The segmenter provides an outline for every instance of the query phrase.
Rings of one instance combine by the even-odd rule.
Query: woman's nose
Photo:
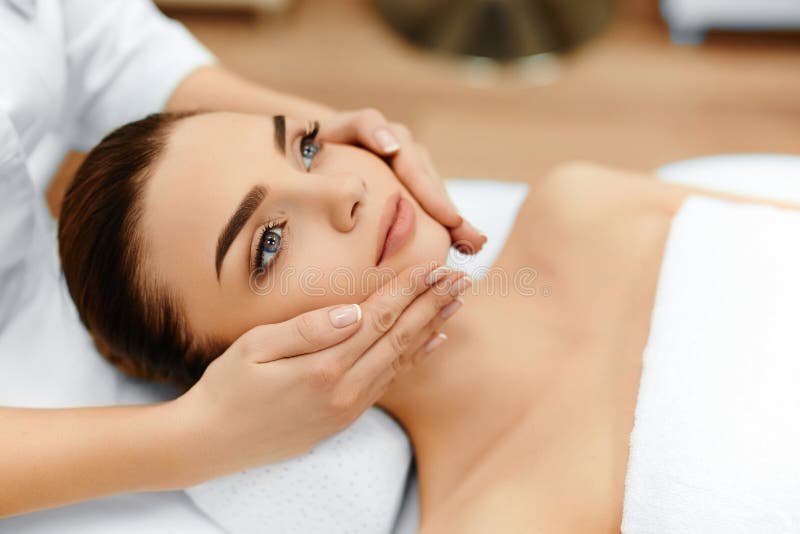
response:
[[[353,229],[364,200],[366,189],[366,184],[364,179],[350,172],[332,173],[322,177],[319,183],[321,200],[334,228],[341,232],[348,232]]]

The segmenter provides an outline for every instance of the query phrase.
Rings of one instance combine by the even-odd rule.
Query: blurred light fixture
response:
[[[613,0],[375,0],[378,10],[392,27],[412,42],[422,47],[451,54],[489,58],[497,60],[511,60],[546,52],[559,52],[568,50],[598,34],[606,25],[611,17]]]

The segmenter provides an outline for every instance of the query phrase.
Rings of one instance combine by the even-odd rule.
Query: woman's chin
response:
[[[414,265],[427,265],[433,263],[445,264],[446,262],[451,242],[449,233],[446,228],[430,219],[430,224],[420,225],[417,229],[414,241],[403,259],[403,268]]]

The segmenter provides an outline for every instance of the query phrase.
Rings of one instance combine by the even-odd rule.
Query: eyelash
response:
[[[320,142],[315,142],[316,137],[319,132],[319,121],[314,121],[313,123],[309,123],[305,133],[300,141],[300,148],[299,148],[301,163],[306,171],[310,171],[312,161],[319,153],[323,146]],[[304,150],[307,148],[313,148],[313,153],[306,155]],[[305,160],[308,158],[309,160],[307,165]]]
[[[260,228],[257,240],[257,245],[251,266],[251,271],[254,272],[260,269],[268,270],[269,266],[279,259],[278,258],[286,246],[286,241],[283,234],[279,235],[280,239],[277,250],[271,260],[265,265],[260,264],[261,260],[265,252],[266,240],[267,235],[277,229],[283,230],[287,224],[273,221],[269,221]],[[313,160],[322,148],[322,144],[314,141],[319,132],[319,122],[315,121],[309,124],[305,132],[300,141],[300,154],[301,162],[306,170],[310,170],[310,161],[307,167],[305,163],[305,159]],[[314,147],[314,152],[308,155],[304,154],[305,149],[309,147]]]
[[[285,234],[279,234],[278,248],[271,259],[265,264],[260,264],[264,254],[266,245],[266,238],[269,233],[278,230],[284,230],[286,223],[284,222],[279,223],[274,221],[270,221],[260,227],[257,242],[256,251],[251,264],[251,272],[255,272],[260,269],[266,273],[271,265],[276,262],[286,246]]]

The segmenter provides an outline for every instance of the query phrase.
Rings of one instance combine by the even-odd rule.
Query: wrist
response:
[[[210,434],[202,425],[202,419],[184,394],[179,398],[153,406],[152,418],[150,423],[151,435],[158,438],[150,440],[151,448],[148,455],[152,459],[154,471],[161,473],[154,490],[175,490],[194,485],[214,477],[213,464],[208,457],[207,451],[214,445],[209,440]]]

